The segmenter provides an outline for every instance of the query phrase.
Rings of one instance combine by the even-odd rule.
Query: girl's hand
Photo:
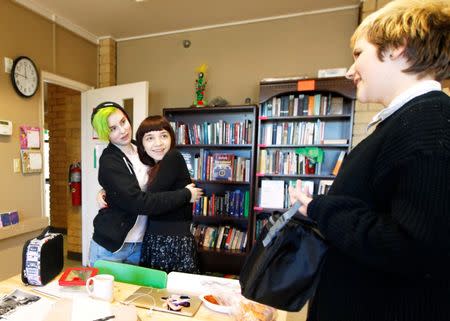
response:
[[[106,201],[106,194],[105,190],[101,189],[97,194],[96,201],[97,199],[97,203],[99,207],[100,208],[104,208],[108,207],[108,205]]]
[[[186,185],[185,189],[186,188],[191,192],[191,196],[190,203],[193,203],[200,199],[200,198],[203,194],[203,190],[200,188],[195,187],[195,184],[193,183],[190,184]]]
[[[300,201],[301,205],[299,212],[304,215],[307,216],[307,208],[312,199],[311,195],[309,194],[305,191],[301,189],[301,180],[297,180],[295,189],[291,186],[289,186],[289,195],[291,204],[292,204],[296,201]]]

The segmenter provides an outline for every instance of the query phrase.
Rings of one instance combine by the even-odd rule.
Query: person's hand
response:
[[[292,204],[298,201],[301,203],[301,207],[299,208],[299,212],[304,215],[307,216],[307,208],[312,199],[311,195],[309,195],[306,191],[302,190],[301,185],[301,180],[297,180],[295,189],[291,186],[289,186],[289,193],[290,203]]]
[[[203,194],[203,190],[200,188],[195,187],[195,184],[193,183],[190,184],[186,185],[185,189],[186,188],[191,192],[191,196],[190,203],[193,203],[200,199],[200,198]]]
[[[108,205],[106,201],[106,194],[105,190],[101,189],[97,194],[96,201],[97,199],[97,203],[99,207],[100,208],[104,208],[108,207]]]

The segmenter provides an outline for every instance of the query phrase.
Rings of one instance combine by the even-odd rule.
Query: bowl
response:
[[[231,306],[228,306],[214,303],[208,300],[207,297],[213,296],[210,294],[204,294],[199,297],[206,307],[216,312],[227,314],[230,313],[231,310]]]

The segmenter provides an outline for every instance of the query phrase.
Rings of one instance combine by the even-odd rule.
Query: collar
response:
[[[393,99],[389,105],[374,116],[372,120],[368,125],[367,130],[371,127],[377,124],[382,122],[406,104],[406,103],[414,98],[432,91],[439,91],[442,89],[440,83],[434,80],[423,80],[418,83],[407,89],[403,92]]]

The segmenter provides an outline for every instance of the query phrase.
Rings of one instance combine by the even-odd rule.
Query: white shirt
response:
[[[442,90],[441,84],[434,80],[423,80],[409,88],[403,92],[393,99],[389,105],[374,116],[372,120],[368,125],[367,129],[377,124],[382,122],[406,104],[406,103],[414,98],[432,91],[438,91]]]
[[[139,184],[142,191],[146,191],[147,187],[148,179],[148,173],[149,167],[141,162],[136,149],[133,145],[134,153],[132,154],[128,154],[126,155],[131,162]],[[124,242],[142,242],[145,232],[147,226],[147,222],[148,216],[144,215],[139,215],[132,229],[128,233],[126,237]]]

